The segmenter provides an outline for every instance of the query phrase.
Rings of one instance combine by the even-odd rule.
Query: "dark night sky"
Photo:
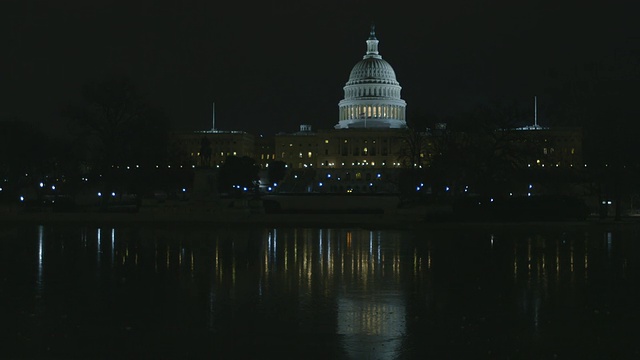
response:
[[[631,1],[489,1],[461,0],[403,3],[353,0],[249,2],[194,1],[168,2],[141,0],[47,1],[5,0],[0,3],[1,42],[0,119],[24,119],[51,127],[60,126],[59,111],[67,104],[78,100],[83,82],[120,74],[130,76],[152,104],[163,107],[173,120],[176,130],[201,130],[211,128],[211,104],[216,103],[216,126],[222,130],[242,130],[265,134],[296,131],[300,123],[310,123],[316,128],[330,128],[337,122],[338,104],[351,68],[363,57],[370,24],[375,23],[381,56],[394,67],[410,116],[454,114],[479,103],[494,100],[532,102],[536,94],[541,105],[554,100],[543,98],[552,74],[566,74],[583,64],[638,51],[639,31]]]

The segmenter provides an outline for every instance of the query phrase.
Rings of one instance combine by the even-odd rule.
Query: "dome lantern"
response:
[[[370,58],[376,58],[380,59],[383,58],[379,55],[378,50],[378,45],[379,41],[377,39],[375,35],[375,27],[373,24],[371,27],[370,35],[367,41],[366,40],[367,46],[367,51],[365,55],[364,54],[363,59]]]

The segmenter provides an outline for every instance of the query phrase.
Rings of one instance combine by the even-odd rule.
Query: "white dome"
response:
[[[396,79],[395,72],[389,63],[381,58],[378,52],[378,43],[373,26],[367,42],[367,51],[362,60],[353,67],[348,80],[344,87],[344,99],[339,102],[339,123],[333,127],[337,129],[356,128],[406,128],[405,114],[406,104],[401,98],[401,87]]]
[[[387,84],[399,85],[396,79],[396,76],[394,70],[388,62],[380,58],[369,57],[362,60],[355,65],[352,70],[346,86],[366,83]]]

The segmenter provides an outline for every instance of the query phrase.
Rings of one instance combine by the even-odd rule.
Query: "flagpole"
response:
[[[537,96],[534,96],[534,126],[537,127]]]

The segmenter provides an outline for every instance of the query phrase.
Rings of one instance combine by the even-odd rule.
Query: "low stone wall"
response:
[[[400,204],[400,197],[393,195],[362,195],[358,194],[350,195],[301,194],[280,194],[278,195],[267,195],[262,197],[263,203],[268,212],[276,210],[282,212],[316,212],[320,213],[337,212],[371,212],[386,213],[395,212],[398,208]]]

